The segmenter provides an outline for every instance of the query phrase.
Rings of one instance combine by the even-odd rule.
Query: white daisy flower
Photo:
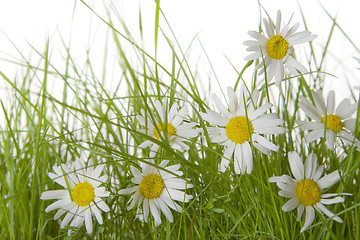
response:
[[[95,168],[95,170],[91,159],[90,159],[86,168],[83,161],[79,160],[75,162],[75,167],[71,169],[64,164],[60,166],[54,166],[53,169],[55,173],[48,173],[49,177],[64,188],[64,190],[58,190],[46,191],[41,194],[41,199],[46,200],[59,199],[59,200],[49,205],[45,210],[46,213],[59,208],[53,219],[55,220],[59,219],[65,212],[66,214],[60,225],[61,228],[65,228],[71,220],[70,226],[73,227],[80,228],[85,220],[86,233],[91,234],[93,230],[92,214],[94,215],[100,225],[103,221],[99,209],[105,212],[109,211],[107,204],[100,198],[109,196],[109,192],[104,189],[106,188],[100,186],[107,178],[106,174],[100,177],[104,165],[100,165]],[[69,230],[67,235],[71,235],[71,230]]]
[[[177,150],[183,151],[187,151],[190,147],[184,143],[189,141],[188,138],[192,138],[197,136],[200,130],[192,128],[197,124],[195,122],[187,123],[183,122],[188,114],[188,108],[185,106],[178,111],[178,107],[177,103],[173,103],[172,107],[168,110],[168,105],[165,98],[162,105],[157,99],[155,102],[156,113],[150,112],[148,111],[146,116],[144,109],[141,110],[142,116],[137,116],[138,122],[148,130],[140,129],[139,131],[159,140],[168,139],[171,147]],[[159,147],[160,146],[151,140],[147,140],[139,145],[139,148],[151,147],[150,152],[150,157],[154,157]],[[152,117],[148,115],[152,113]],[[154,124],[153,119],[156,119]],[[160,119],[156,118],[159,117]]]
[[[239,98],[237,98],[233,89],[229,86],[227,90],[229,98],[229,107],[226,108],[214,93],[213,98],[214,102],[220,113],[210,110],[201,114],[204,119],[210,123],[220,127],[206,127],[210,138],[213,143],[218,143],[224,146],[225,148],[219,169],[223,172],[228,168],[229,160],[234,154],[234,169],[237,174],[250,174],[253,168],[253,157],[250,142],[259,150],[265,154],[269,154],[271,149],[273,151],[278,151],[280,148],[259,134],[280,134],[285,132],[285,128],[277,126],[283,124],[283,120],[278,118],[275,113],[265,114],[273,105],[271,103],[267,103],[257,108],[257,104],[259,93],[258,89],[253,92],[252,96],[248,96],[244,88],[241,88]]]
[[[302,129],[311,131],[305,135],[305,140],[308,142],[312,142],[325,136],[326,138],[326,144],[329,149],[334,149],[335,142],[337,137],[342,139],[345,142],[351,145],[353,144],[358,148],[360,148],[360,141],[355,138],[351,133],[355,131],[356,123],[356,119],[350,117],[357,111],[357,104],[350,104],[349,99],[343,99],[335,110],[335,91],[330,91],[328,95],[326,105],[325,103],[320,90],[318,91],[312,91],[312,95],[315,104],[301,95],[298,105],[306,114],[310,118],[316,121],[296,121]]]
[[[135,205],[137,203],[138,208],[136,213],[143,213],[144,220],[147,222],[149,213],[149,208],[154,220],[155,226],[161,225],[161,211],[165,215],[169,222],[173,222],[173,216],[169,208],[181,213],[183,208],[174,201],[187,202],[192,199],[192,195],[185,194],[182,190],[185,190],[194,186],[177,177],[176,175],[182,176],[183,172],[179,171],[180,165],[178,164],[166,167],[169,161],[164,159],[159,165],[160,169],[148,164],[141,164],[142,172],[141,172],[136,168],[132,166],[130,168],[134,176],[132,181],[136,186],[120,190],[118,194],[127,194],[134,193],[129,202],[128,210],[132,209]],[[143,205],[142,211],[139,209],[141,204]],[[160,168],[166,169],[162,171]]]
[[[312,35],[310,31],[304,31],[295,33],[299,26],[299,22],[291,27],[287,24],[281,27],[281,12],[278,10],[276,24],[275,26],[270,16],[268,21],[264,18],[265,33],[259,33],[255,31],[249,31],[248,34],[256,40],[249,40],[244,42],[244,45],[248,46],[246,50],[251,52],[253,52],[244,58],[248,61],[256,59],[262,59],[256,68],[261,69],[258,74],[261,74],[265,72],[264,65],[266,68],[267,80],[270,81],[275,75],[275,82],[276,86],[279,86],[281,81],[283,81],[285,73],[285,66],[293,75],[297,75],[299,70],[302,74],[307,71],[305,67],[291,55],[293,52],[293,45],[300,44],[311,41],[316,38],[316,35]]]
[[[291,198],[281,209],[286,212],[291,211],[298,207],[298,214],[297,221],[300,221],[305,209],[306,215],[305,223],[300,232],[304,232],[312,223],[315,217],[315,209],[322,215],[324,214],[338,222],[342,223],[341,218],[337,216],[323,205],[339,203],[344,201],[344,197],[340,197],[339,194],[323,194],[324,189],[331,186],[340,180],[340,176],[337,170],[321,178],[324,168],[323,164],[317,168],[317,158],[315,154],[311,153],[307,157],[304,165],[299,155],[295,152],[291,152],[288,154],[290,167],[295,179],[287,175],[273,177],[269,178],[269,182],[276,182],[278,187],[282,190],[278,194],[284,197]],[[334,197],[336,198],[329,199],[329,198]]]

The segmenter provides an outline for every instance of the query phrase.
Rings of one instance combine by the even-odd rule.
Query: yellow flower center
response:
[[[311,206],[319,202],[320,201],[321,193],[320,189],[318,185],[315,181],[309,179],[305,179],[298,182],[296,188],[296,196],[302,205],[307,206]]]
[[[266,49],[268,54],[271,58],[279,60],[286,56],[286,55],[288,51],[289,43],[280,35],[276,35],[267,41],[267,44]]]
[[[143,179],[139,185],[140,194],[146,198],[148,199],[152,199],[159,198],[161,194],[164,189],[164,184],[162,178],[157,174],[151,174],[143,177]]]
[[[329,129],[334,130],[332,131],[337,132],[341,131],[344,126],[344,124],[341,120],[341,118],[336,115],[330,114],[331,115],[324,116],[321,121],[324,125],[326,120],[326,128]]]
[[[72,191],[72,196],[75,203],[79,206],[88,206],[95,198],[95,192],[93,187],[90,183],[84,182],[82,183],[80,183],[75,186]]]
[[[163,131],[162,126],[166,127],[166,131],[168,134],[168,138],[170,138],[172,136],[176,135],[176,131],[175,127],[171,124],[169,123],[167,124],[163,122],[162,124],[158,124],[157,126],[158,127],[154,129],[154,136],[158,139],[160,139],[160,137],[159,133]]]
[[[238,117],[231,118],[225,128],[227,136],[230,140],[236,143],[244,143],[244,142],[249,140],[251,135],[254,131],[251,121],[246,118],[247,117],[241,116],[236,116]]]

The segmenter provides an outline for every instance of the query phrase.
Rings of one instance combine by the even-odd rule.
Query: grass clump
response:
[[[160,6],[160,0],[155,3],[154,36],[155,52],[151,54],[145,50],[140,12],[140,39],[138,43],[114,8],[108,7],[108,16],[102,17],[88,5],[82,2],[108,29],[107,43],[115,47],[116,68],[121,70],[108,87],[105,76],[109,75],[105,64],[101,76],[96,75],[91,58],[81,68],[70,52],[70,46],[65,45],[65,67],[60,69],[53,65],[47,42],[44,53],[34,51],[40,60],[36,65],[24,59],[19,65],[24,76],[12,79],[0,71],[6,87],[6,100],[1,100],[3,122],[1,126],[0,169],[1,202],[0,235],[2,239],[322,239],[359,239],[359,188],[358,184],[360,160],[358,150],[359,107],[356,94],[340,104],[341,108],[335,111],[333,96],[324,102],[322,92],[330,73],[322,71],[333,29],[339,27],[334,18],[327,42],[319,58],[313,45],[314,35],[306,30],[295,36],[296,29],[280,21],[270,22],[270,12],[259,31],[249,33],[254,39],[245,43],[251,53],[233,85],[228,88],[218,81],[220,89],[202,79],[191,66],[187,51],[182,49],[173,33],[167,34],[160,24],[169,27]],[[315,220],[311,222],[311,209],[307,211],[298,223],[296,207],[310,202],[298,198],[298,178],[292,182],[297,188],[292,192],[299,203],[282,211],[283,205],[289,200],[277,191],[284,188],[284,174],[296,179],[296,170],[302,167],[291,162],[297,152],[303,164],[308,156],[317,156],[313,170],[323,164],[324,173],[332,184],[321,184],[320,180],[313,182],[321,187],[322,194],[336,193],[330,197],[338,199],[322,201],[335,216],[328,217],[329,212],[315,208]],[[92,228],[80,207],[72,209],[60,204],[65,214],[56,221],[48,206],[56,201],[42,201],[47,191],[64,190],[59,196],[66,196],[74,205],[73,190],[75,185],[73,175],[81,182],[86,180],[95,190],[98,182],[101,191],[94,193],[92,204],[100,209],[99,213],[91,209]],[[303,44],[308,51],[306,63],[298,61],[296,44]],[[171,62],[163,63],[158,54],[161,45],[171,53]],[[70,222],[60,229],[60,224],[69,212],[73,220],[79,216],[80,225]],[[56,170],[58,165],[64,176],[49,178]],[[334,127],[333,115],[340,117],[341,127]],[[109,209],[102,208],[96,196],[100,196]],[[241,116],[248,121],[233,120],[231,127],[228,122]],[[266,38],[271,44],[272,50],[267,49]],[[304,17],[302,30],[308,28]],[[288,36],[278,37],[288,30]],[[138,199],[137,203],[132,206],[132,199]],[[88,169],[95,169],[95,176]],[[145,193],[154,189],[154,194]],[[245,79],[244,74],[253,76]],[[336,222],[340,216],[342,223]]]

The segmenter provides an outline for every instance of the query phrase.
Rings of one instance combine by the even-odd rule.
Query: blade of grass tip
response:
[[[161,95],[159,81],[158,69],[157,54],[158,40],[159,22],[160,4],[160,0],[155,0],[156,2],[155,19],[155,55],[155,72],[157,87],[159,101],[161,99]]]
[[[236,90],[239,83],[240,79],[242,79],[242,76],[246,69],[251,66],[254,61],[255,60],[248,61],[242,69],[240,73],[236,70],[235,66],[233,66],[233,65],[227,57],[225,56],[229,62],[233,67],[235,70],[239,75],[236,81],[234,88],[234,90]]]
[[[192,90],[194,94],[190,94],[190,92],[185,88],[182,89],[187,92],[193,98],[200,101],[199,104],[201,107],[203,104],[202,100],[198,97],[199,95],[197,87],[196,88],[195,78],[192,72],[191,71],[189,64],[186,58],[187,52],[189,51],[192,44],[195,39],[197,39],[197,36],[194,37],[189,45],[189,46],[186,51],[186,52],[183,51],[176,36],[167,19],[165,15],[160,8],[161,15],[164,20],[169,28],[173,37],[177,47],[178,47],[181,54],[181,60],[180,58],[180,54],[179,57],[176,53],[176,59],[178,62],[180,66],[179,73],[178,75],[180,75],[180,69],[184,75],[185,79],[187,80],[191,90]],[[170,48],[174,49],[174,46],[171,44],[169,44]],[[188,69],[190,73],[187,73],[186,69]],[[202,47],[203,50],[204,48],[199,40]],[[167,41],[169,38],[166,37]],[[209,61],[209,62],[211,66],[211,62]],[[214,74],[216,78],[217,78],[215,74]],[[180,84],[179,81],[178,84]]]
[[[338,28],[343,34],[355,49],[359,54],[360,52],[360,50],[356,45],[345,32],[338,24],[335,20],[325,8],[319,1],[319,3],[320,5],[325,12],[329,17],[331,19],[332,19]]]
[[[11,128],[11,122],[9,118],[8,119],[8,115],[2,100],[0,98],[0,103],[2,107],[2,109],[4,113],[5,119],[10,129],[11,138],[13,139],[14,143],[16,143],[19,141],[16,139],[14,134]],[[20,148],[17,143],[16,146],[15,144],[16,148],[16,150],[19,154],[21,152],[20,149]]]
[[[319,65],[317,65],[317,61],[312,42],[313,41],[309,42],[309,44],[311,51],[311,56],[314,60],[315,65],[317,69],[317,77],[313,79],[320,79],[319,74],[321,73],[321,69],[327,53],[328,47],[332,38],[333,32],[335,28],[336,24],[337,26],[335,18],[331,18],[333,22],[327,41],[325,45],[323,53]],[[299,7],[303,21],[306,31],[308,29],[304,14],[299,4]],[[309,67],[311,67],[310,65],[309,63]],[[310,70],[311,72],[311,68],[309,68]],[[314,84],[316,85],[316,81]],[[320,85],[318,86],[321,86],[321,82]]]
[[[309,43],[311,51],[311,56],[313,59],[315,63],[315,66],[318,66],[316,56],[315,57],[313,46],[311,40]],[[302,17],[304,26],[306,30],[308,30],[307,23],[305,19],[305,17],[299,2],[298,1],[298,6]]]
[[[15,164],[12,157],[13,154],[11,152],[12,146],[9,146],[10,142],[7,137],[3,136],[2,140],[2,144],[4,153],[4,159],[6,159],[6,170],[7,174],[6,178],[3,178],[2,181],[1,191],[8,188],[7,196],[12,196],[16,194],[15,192],[14,181],[13,179],[14,173],[13,171],[15,168],[13,164]],[[15,235],[14,212],[15,212],[14,201],[9,201],[5,199],[5,196],[1,196],[1,204],[3,209],[2,212],[3,216],[5,216],[6,224],[8,228],[7,231],[9,235],[10,239],[15,239]],[[1,103],[4,113],[5,118],[6,116],[7,124],[9,130],[3,133],[10,133],[10,138],[12,138],[15,144],[18,154],[20,151],[15,136],[14,132],[11,125],[11,121],[7,112],[3,104],[3,102],[1,99]]]
[[[148,81],[146,63],[146,57],[144,52],[142,51],[141,51],[143,71],[144,84],[144,88],[145,90],[148,89]],[[144,48],[144,41],[143,34],[142,17],[141,8],[139,4],[139,32],[140,30],[141,44],[143,50]],[[148,97],[148,91],[145,91],[144,94],[144,99],[147,99]],[[145,108],[145,115],[147,115],[147,108]],[[146,119],[146,127],[147,125],[147,117]]]
[[[317,68],[318,74],[317,78],[319,78],[319,76],[323,63],[325,59],[326,54],[328,49],[329,43],[330,45],[330,40],[332,39],[332,35],[336,25],[335,20],[334,20],[331,28],[330,31],[327,42],[326,42],[322,56],[321,61],[320,59],[320,64]],[[314,55],[316,54],[311,54]]]
[[[33,179],[31,189],[32,187],[31,196],[31,206],[34,206],[34,203],[37,199],[36,193],[38,192],[34,190],[37,189],[38,182],[36,181],[37,171],[37,167],[39,164],[41,145],[40,141],[44,140],[43,139],[42,134],[46,134],[47,133],[43,133],[43,119],[45,119],[46,111],[46,105],[45,107],[46,99],[46,94],[47,78],[49,62],[48,56],[49,44],[49,40],[47,37],[44,58],[45,62],[44,63],[44,73],[42,87],[42,92],[40,98],[41,96],[41,102],[40,111],[38,115],[39,119],[39,123],[37,135],[36,148],[34,161],[33,174]],[[30,224],[29,229],[31,230],[33,229],[34,211],[35,210],[31,210],[30,219]],[[43,171],[46,171],[46,168],[43,168]],[[45,121],[44,124],[46,124]]]

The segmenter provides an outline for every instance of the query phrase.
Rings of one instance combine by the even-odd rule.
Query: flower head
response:
[[[300,221],[305,209],[306,215],[305,223],[301,230],[301,232],[305,231],[312,223],[315,217],[315,208],[320,214],[324,214],[338,222],[342,223],[341,218],[337,216],[325,207],[324,205],[332,204],[345,201],[343,197],[337,196],[340,194],[323,194],[324,189],[331,186],[340,180],[340,176],[337,170],[321,178],[324,169],[323,165],[317,168],[317,158],[315,154],[309,154],[304,165],[299,155],[295,152],[291,152],[288,154],[291,171],[295,178],[294,179],[287,175],[269,178],[269,182],[276,182],[278,187],[282,190],[278,194],[284,197],[291,198],[281,209],[286,212],[291,211],[297,207],[298,207],[298,216],[297,221]],[[336,198],[329,199],[329,198],[334,197]]]
[[[100,165],[95,168],[95,170],[91,159],[88,163],[86,168],[83,161],[79,160],[75,162],[75,168],[70,168],[64,164],[53,167],[54,173],[49,173],[49,177],[64,188],[64,190],[56,190],[46,191],[41,194],[41,199],[46,200],[58,199],[57,201],[49,205],[45,210],[46,213],[59,208],[53,219],[55,220],[59,219],[65,212],[66,214],[59,227],[63,228],[69,224],[73,227],[80,228],[84,222],[88,234],[91,234],[93,230],[92,216],[94,214],[99,224],[103,223],[100,210],[106,212],[110,211],[108,205],[100,198],[109,196],[109,192],[104,189],[106,188],[100,186],[107,178],[106,174],[100,177],[104,165]],[[69,230],[68,234],[70,235],[71,231]]]
[[[263,153],[268,154],[272,151],[278,151],[279,147],[272,143],[260,134],[278,134],[286,132],[284,128],[277,126],[283,124],[283,120],[279,119],[275,113],[265,114],[272,106],[271,102],[258,107],[257,106],[259,91],[255,90],[251,96],[241,87],[239,99],[235,94],[234,90],[229,86],[227,90],[229,98],[229,107],[227,108],[223,105],[216,95],[213,95],[213,99],[216,106],[220,112],[220,114],[208,109],[206,113],[202,113],[202,117],[211,124],[218,125],[218,127],[206,127],[212,142],[222,144],[225,148],[224,154],[220,166],[220,171],[224,172],[228,167],[229,161],[234,155],[234,169],[237,174],[251,173],[253,166],[253,160],[252,151],[250,143]]]
[[[357,111],[357,104],[350,104],[350,100],[345,99],[335,108],[335,95],[334,91],[330,91],[328,95],[326,104],[325,104],[321,91],[312,91],[312,95],[314,100],[314,104],[303,96],[300,96],[299,106],[306,114],[310,118],[316,121],[296,121],[302,129],[311,131],[305,135],[305,140],[309,143],[325,136],[326,138],[326,144],[329,149],[334,149],[335,142],[337,137],[342,139],[345,142],[349,144],[353,144],[358,148],[360,148],[360,142],[350,133],[355,131],[356,123],[356,119],[350,117]]]
[[[248,46],[247,51],[253,52],[244,58],[246,60],[263,59],[256,67],[260,69],[259,74],[264,73],[266,68],[267,78],[269,82],[275,75],[275,82],[278,87],[284,78],[285,72],[285,67],[294,75],[298,75],[297,71],[306,72],[306,68],[291,55],[293,52],[293,45],[300,44],[311,41],[316,38],[316,35],[312,35],[309,31],[304,31],[295,33],[299,26],[298,23],[291,27],[287,24],[281,27],[281,12],[278,10],[276,24],[275,26],[270,16],[268,21],[264,18],[265,33],[259,33],[255,31],[248,31],[249,35],[256,40],[249,40],[244,42],[244,45]]]
[[[181,213],[182,209],[175,201],[183,202],[187,202],[192,199],[192,195],[185,194],[182,190],[185,190],[194,186],[176,176],[183,176],[183,172],[179,170],[180,166],[179,164],[166,167],[169,161],[164,159],[159,165],[159,168],[153,166],[149,164],[142,164],[142,173],[136,168],[132,166],[130,168],[134,176],[132,181],[136,186],[120,190],[118,194],[125,194],[134,193],[129,202],[128,210],[132,209],[137,202],[138,212],[140,212],[140,205],[143,204],[143,216],[145,221],[147,222],[149,213],[149,208],[154,220],[155,226],[161,225],[161,211],[171,223],[173,220],[173,216],[169,208]],[[158,169],[163,168],[164,170]]]
[[[169,110],[167,102],[165,98],[162,104],[159,100],[155,101],[156,114],[152,113],[153,114],[153,118],[150,117],[151,112],[146,115],[143,109],[141,111],[142,115],[137,116],[139,123],[143,126],[147,128],[147,130],[141,129],[140,131],[147,134],[152,137],[158,140],[168,139],[171,147],[177,150],[187,151],[189,147],[185,142],[189,141],[188,138],[196,137],[200,130],[192,128],[197,124],[193,122],[187,124],[182,121],[187,117],[188,111],[187,107],[185,106],[178,111],[178,107],[177,102],[173,104]],[[154,157],[159,147],[158,144],[150,140],[147,140],[139,145],[139,148],[145,148],[151,146],[150,153],[150,157]],[[159,118],[157,120],[157,114]]]

